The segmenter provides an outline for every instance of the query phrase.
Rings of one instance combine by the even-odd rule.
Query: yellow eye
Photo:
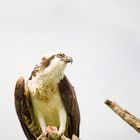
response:
[[[66,54],[61,53],[57,54],[58,59],[59,58],[62,58],[66,56],[64,55]]]

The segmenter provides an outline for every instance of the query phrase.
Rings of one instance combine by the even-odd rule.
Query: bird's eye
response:
[[[66,54],[61,53],[57,54],[58,59],[59,58],[62,58],[66,56],[64,55]]]

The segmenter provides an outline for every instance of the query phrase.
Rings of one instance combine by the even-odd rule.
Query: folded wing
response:
[[[74,88],[69,81],[65,75],[64,77],[60,82],[58,86],[59,86],[60,93],[66,109],[69,119],[68,126],[68,130],[69,138],[71,138],[74,133],[77,136],[79,136],[79,132],[80,118],[80,113],[77,100],[76,98],[76,94],[75,93]]]
[[[36,140],[39,135],[41,134],[41,130],[34,117],[33,112],[33,111],[30,98],[29,94],[26,90],[26,94],[25,91],[25,82],[23,77],[20,77],[17,82],[15,88],[15,106],[18,117],[20,121],[20,123],[25,134],[28,139],[29,140]]]

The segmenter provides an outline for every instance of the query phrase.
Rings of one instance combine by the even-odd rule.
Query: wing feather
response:
[[[64,77],[60,82],[58,85],[62,99],[64,103],[69,119],[68,126],[68,130],[69,138],[71,138],[73,134],[74,134],[79,137],[79,133],[80,117],[80,113],[78,103],[76,97],[75,91],[74,88],[69,81],[65,75]]]
[[[33,111],[32,109],[30,97],[28,93],[25,94],[25,82],[23,77],[20,77],[17,82],[15,88],[15,107],[18,117],[20,121],[20,123],[25,134],[28,139],[29,140],[36,140],[36,139],[41,133],[41,131],[36,122],[33,115]]]

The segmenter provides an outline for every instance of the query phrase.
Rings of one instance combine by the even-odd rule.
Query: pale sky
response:
[[[140,140],[140,135],[123,121],[104,104],[105,99],[112,99],[119,103],[123,107],[135,115],[140,118],[140,111],[139,107],[140,103],[140,0],[129,1],[131,0],[116,0],[112,1],[108,0],[70,0],[33,0],[0,0],[0,62],[1,66],[0,79],[0,109],[1,139],[6,140],[27,140],[22,130],[15,111],[14,104],[14,90],[16,81],[21,74],[27,80],[34,66],[39,60],[42,55],[53,52],[63,52],[72,57],[74,61],[73,64],[67,67],[65,73],[75,88],[81,112],[81,119],[80,136],[82,140],[122,140],[126,139],[131,140]]]

